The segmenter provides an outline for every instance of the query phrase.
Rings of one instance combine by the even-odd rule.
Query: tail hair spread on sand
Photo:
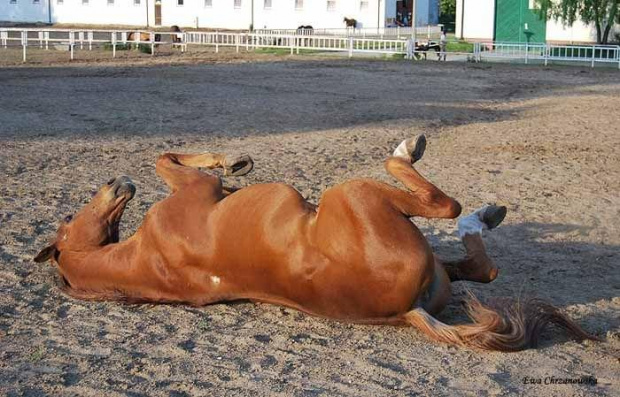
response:
[[[417,308],[405,314],[405,321],[435,341],[471,348],[509,352],[524,350],[531,347],[536,347],[540,335],[547,325],[553,324],[563,329],[569,334],[581,340],[585,339],[600,340],[585,332],[581,327],[571,320],[556,307],[540,299],[530,298],[523,300],[500,299],[495,302],[494,307],[484,305],[470,292],[466,303],[467,313],[474,323],[453,326],[445,324],[433,317],[422,308]]]

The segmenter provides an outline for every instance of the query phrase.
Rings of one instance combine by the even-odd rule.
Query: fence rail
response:
[[[70,59],[74,60],[74,49],[92,50],[94,46],[108,46],[115,58],[118,46],[146,46],[153,56],[158,45],[169,44],[184,51],[188,50],[188,46],[214,46],[217,53],[221,47],[234,47],[238,53],[242,48],[247,51],[262,48],[286,49],[292,54],[303,51],[346,52],[350,58],[354,53],[383,54],[399,54],[408,59],[413,59],[427,52],[414,49],[412,37],[399,38],[398,34],[391,38],[370,37],[350,34],[345,36],[312,30],[312,34],[295,31],[269,31],[263,30],[251,32],[206,32],[202,31],[170,32],[114,30],[29,29],[11,28],[0,28],[0,60],[2,56],[2,50],[11,47],[21,47],[23,63],[27,61],[28,48],[33,47],[48,50],[52,48],[64,50],[70,53]],[[472,60],[478,62],[499,59],[529,63],[589,63],[592,68],[597,64],[617,65],[620,70],[620,46],[590,45],[573,46],[537,43],[532,44],[493,42],[479,42],[474,44],[472,50],[457,53],[449,51],[438,53],[452,56],[461,55],[461,60]],[[347,32],[343,29],[333,29],[334,32]],[[399,28],[406,32],[406,28]]]
[[[313,35],[326,36],[334,36],[347,37],[352,36],[358,38],[377,38],[381,39],[406,38],[414,36],[414,28],[410,27],[385,27],[381,28],[346,28],[288,29],[257,29],[253,33],[262,34],[293,35],[311,36]],[[430,25],[415,27],[415,37],[421,39],[434,40],[440,37],[443,25]]]
[[[520,60],[527,64],[531,62],[538,62],[547,65],[551,62],[574,62],[589,63],[592,68],[596,63],[617,64],[620,70],[620,46],[614,45],[587,45],[572,46],[538,43],[531,44],[517,43],[479,42],[474,44],[474,54],[477,61],[482,61],[495,58],[501,58],[515,60]]]

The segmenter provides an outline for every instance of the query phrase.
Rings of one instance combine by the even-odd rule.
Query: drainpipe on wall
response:
[[[464,22],[465,4],[465,0],[462,0],[461,5],[461,27],[460,38],[463,39],[464,39]]]
[[[52,22],[51,5],[52,0],[48,0],[48,17],[49,23],[51,26]]]
[[[379,31],[380,25],[380,10],[381,0],[377,0],[378,5],[377,6],[377,31]]]
[[[254,0],[251,0],[251,18],[250,29],[248,30],[253,31],[254,29]]]
[[[150,1],[146,0],[146,26],[148,27],[150,26],[149,21],[149,2]]]

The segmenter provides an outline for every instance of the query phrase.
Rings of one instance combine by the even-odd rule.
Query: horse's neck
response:
[[[122,293],[128,295],[133,295],[139,292],[131,290],[136,284],[131,275],[135,272],[138,265],[137,256],[137,241],[131,239],[123,242],[112,244],[90,251],[71,251],[61,252],[59,260],[59,270],[69,285],[70,292],[91,294],[90,298],[97,299],[99,295]],[[100,297],[105,300],[105,295]]]

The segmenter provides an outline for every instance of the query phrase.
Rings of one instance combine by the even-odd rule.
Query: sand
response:
[[[564,396],[618,395],[620,366],[620,195],[620,76],[616,70],[498,65],[276,57],[243,55],[188,64],[111,63],[0,68],[0,393],[8,395],[150,396],[237,395],[257,396],[502,395]],[[129,205],[121,225],[123,238],[131,235],[150,206],[167,195],[167,188],[154,172],[154,161],[161,152],[245,151],[253,155],[257,168],[246,177],[227,179],[234,187],[269,181],[287,182],[315,203],[325,188],[352,178],[369,177],[396,184],[384,171],[382,162],[401,140],[419,133],[428,134],[428,148],[417,168],[447,193],[461,201],[466,214],[485,203],[504,204],[510,209],[504,224],[484,237],[489,251],[500,267],[499,279],[488,285],[466,284],[480,299],[532,295],[550,300],[604,342],[574,342],[552,327],[545,331],[539,348],[511,354],[480,352],[433,343],[411,328],[354,325],[312,317],[273,305],[244,303],[194,307],[81,302],[65,297],[56,286],[53,266],[34,263],[31,258],[53,238],[60,219],[77,211],[109,177],[127,174],[135,181],[139,192]],[[464,254],[455,232],[456,221],[414,219],[439,254],[450,258]],[[456,284],[453,300],[439,319],[451,324],[467,321],[461,306],[465,286]],[[549,378],[572,378],[596,377],[596,385],[543,384]],[[541,385],[525,383],[524,378],[543,381]]]

